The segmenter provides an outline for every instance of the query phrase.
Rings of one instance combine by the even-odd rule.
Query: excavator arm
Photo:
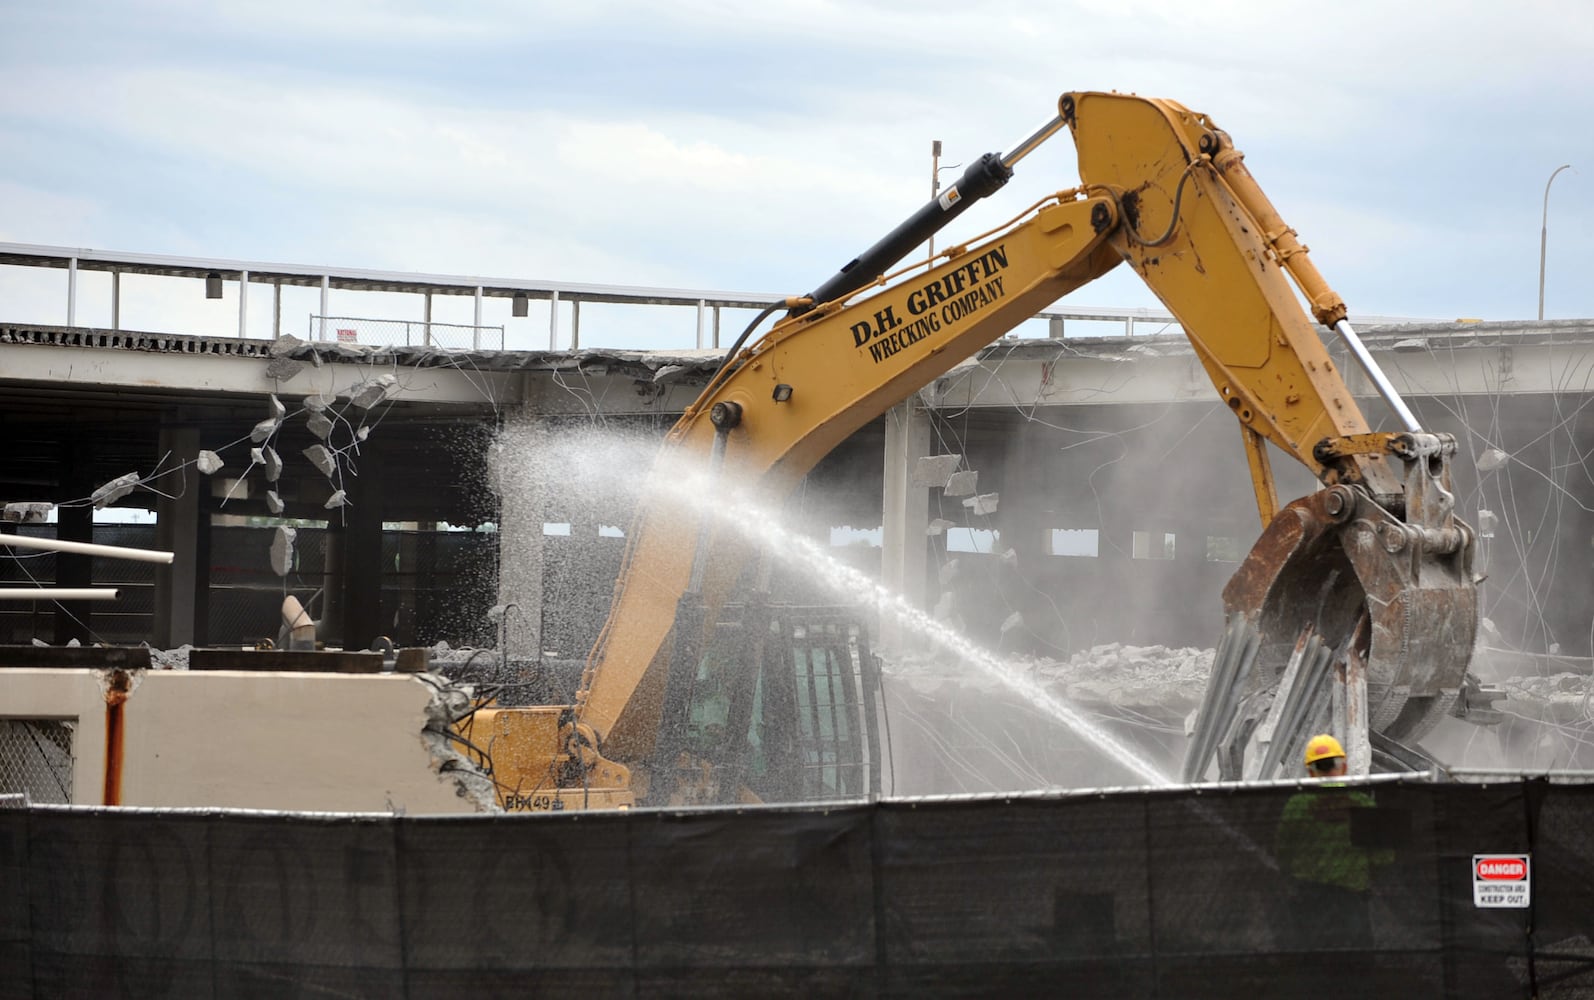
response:
[[[1372,432],[1291,284],[1301,288],[1318,321],[1354,339],[1341,302],[1251,177],[1228,137],[1207,118],[1172,102],[1111,93],[1069,93],[1060,98],[1058,118],[1004,157],[985,157],[961,182],[808,297],[790,300],[790,314],[750,348],[738,347],[666,438],[635,517],[610,615],[589,657],[574,712],[563,723],[566,756],[582,774],[625,775],[625,766],[669,767],[677,746],[666,711],[697,664],[671,662],[683,634],[707,632],[756,546],[736,520],[706,513],[739,492],[754,501],[779,501],[831,449],[873,419],[1062,296],[1127,261],[1175,315],[1241,430],[1265,533],[1224,594],[1230,625],[1197,730],[1188,776],[1200,778],[1213,754],[1234,763],[1236,720],[1290,699],[1282,680],[1299,658],[1290,651],[1304,625],[1322,633],[1317,644],[1366,676],[1373,717],[1407,737],[1421,729],[1465,676],[1476,619],[1469,530],[1454,518],[1447,471],[1454,443],[1414,427],[1393,435]],[[942,252],[928,269],[887,276],[890,266],[965,202],[999,187],[1019,155],[1064,126],[1074,134],[1083,184],[1044,200],[1008,227]],[[1265,441],[1297,459],[1329,488],[1279,511]],[[1309,684],[1291,686],[1298,703]]]

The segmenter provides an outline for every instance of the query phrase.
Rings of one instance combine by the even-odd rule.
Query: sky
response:
[[[1594,3],[1364,2],[1065,0],[1031,4],[938,0],[585,2],[353,0],[204,1],[0,0],[0,241],[343,267],[781,294],[806,293],[929,198],[931,140],[943,141],[943,165],[1004,149],[1052,116],[1062,91],[1115,89],[1174,99],[1217,120],[1353,313],[1430,318],[1532,319],[1536,313],[1545,182],[1565,162],[1549,193],[1545,316],[1594,317]],[[971,236],[1078,179],[1066,132],[1024,161],[1009,188],[969,212],[942,239]],[[61,300],[62,275],[0,267],[0,320],[45,322]],[[1073,306],[1124,308],[1158,305],[1133,274],[1122,268],[1070,297]],[[124,328],[157,328],[175,293],[123,289]],[[583,344],[602,340],[602,317],[583,314]],[[101,309],[109,291],[90,286],[87,303]],[[183,290],[185,316],[208,307]]]

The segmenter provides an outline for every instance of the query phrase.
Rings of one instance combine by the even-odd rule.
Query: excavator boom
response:
[[[1177,317],[1222,399],[1238,419],[1265,534],[1225,593],[1232,640],[1194,742],[1202,759],[1187,766],[1187,777],[1200,778],[1212,756],[1235,759],[1234,720],[1288,700],[1280,688],[1300,628],[1314,624],[1341,671],[1350,663],[1372,692],[1371,718],[1418,736],[1464,678],[1476,621],[1470,530],[1454,518],[1444,435],[1373,433],[1312,321],[1347,331],[1345,308],[1249,173],[1227,135],[1208,118],[1169,101],[1087,91],[1062,95],[1056,120],[1036,136],[1066,127],[1076,141],[1082,185],[1046,199],[1010,227],[944,251],[929,268],[892,282],[884,272],[936,222],[934,202],[808,297],[791,300],[791,313],[751,348],[738,347],[666,438],[633,524],[608,620],[590,655],[565,745],[571,759],[671,767],[679,745],[668,710],[697,664],[671,662],[684,633],[707,632],[718,608],[739,596],[736,583],[757,542],[734,518],[710,516],[704,499],[742,491],[755,501],[779,501],[828,452],[855,431],[1054,301],[1126,261]],[[1279,510],[1265,442],[1296,459],[1332,488]],[[1028,141],[998,163],[988,156],[964,180],[984,194],[999,186]]]

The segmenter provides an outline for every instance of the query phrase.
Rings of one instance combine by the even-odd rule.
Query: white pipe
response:
[[[1354,359],[1373,383],[1378,393],[1394,411],[1407,431],[1415,433],[1421,430],[1420,425],[1399,394],[1346,319],[1336,323],[1334,328],[1339,334]]]
[[[0,601],[32,601],[39,600],[60,601],[93,600],[117,600],[118,590],[114,588],[0,588]]]
[[[165,564],[172,564],[175,555],[171,552],[124,547],[0,533],[0,545],[9,545],[14,547],[66,552]]]

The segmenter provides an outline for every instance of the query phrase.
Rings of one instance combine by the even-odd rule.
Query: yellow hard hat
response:
[[[1310,765],[1319,760],[1336,757],[1345,757],[1345,752],[1337,739],[1330,734],[1320,734],[1311,738],[1306,745],[1304,764]]]

